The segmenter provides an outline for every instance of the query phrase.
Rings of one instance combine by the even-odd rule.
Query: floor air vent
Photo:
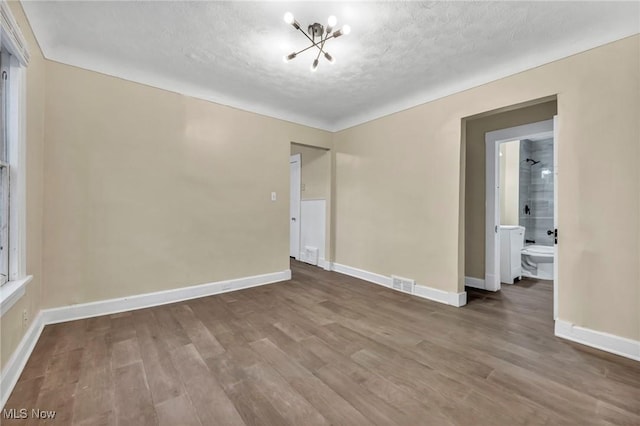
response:
[[[416,281],[396,276],[392,276],[392,289],[400,291],[407,293],[412,294],[414,293],[415,282]]]

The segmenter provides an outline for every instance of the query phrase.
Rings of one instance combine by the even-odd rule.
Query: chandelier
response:
[[[349,25],[344,25],[341,29],[333,30],[337,23],[337,19],[334,15],[329,16],[327,28],[318,23],[313,23],[307,27],[307,32],[303,31],[300,25],[295,19],[292,13],[288,12],[284,16],[284,21],[288,24],[292,25],[295,29],[300,31],[312,44],[301,50],[284,56],[284,62],[288,62],[295,58],[300,54],[315,47],[318,48],[318,53],[310,68],[312,72],[316,71],[319,64],[319,58],[321,54],[332,64],[336,61],[324,48],[326,42],[330,39],[350,34],[351,29]]]

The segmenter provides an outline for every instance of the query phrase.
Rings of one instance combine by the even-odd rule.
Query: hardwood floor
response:
[[[553,334],[551,283],[525,280],[496,294],[468,289],[468,305],[460,309],[402,294],[370,283],[292,261],[293,280],[286,282],[154,308],[47,326],[5,408],[35,408],[58,411],[54,423],[80,425],[325,425],[415,425],[419,424],[498,425],[564,424],[571,425],[608,424],[640,425],[640,363],[558,339]],[[36,420],[5,420],[1,424],[38,424]]]

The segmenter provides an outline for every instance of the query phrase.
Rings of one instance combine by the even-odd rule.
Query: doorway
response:
[[[329,149],[292,142],[290,148],[291,159],[294,163],[289,162],[296,169],[292,171],[292,186],[291,193],[294,197],[291,201],[292,210],[291,217],[297,219],[291,223],[298,229],[292,229],[291,235],[295,236],[295,240],[291,242],[292,252],[297,249],[297,253],[290,256],[299,261],[330,270],[330,234],[331,212],[331,153]]]
[[[486,162],[485,198],[486,202],[485,221],[485,270],[484,285],[486,290],[497,291],[501,289],[501,282],[513,283],[513,279],[527,276],[537,279],[553,279],[553,317],[557,319],[558,290],[557,273],[558,269],[557,246],[557,181],[558,183],[556,120],[555,119],[489,132],[485,134]],[[513,145],[518,145],[518,154],[515,164],[521,176],[531,176],[526,184],[506,185],[505,177],[509,175],[508,170],[501,171],[501,161],[506,170],[509,152],[514,152]],[[543,151],[530,151],[533,144],[548,148],[553,151],[541,159],[529,153]],[[549,200],[540,199],[541,192],[537,189],[544,184],[554,188]],[[531,216],[532,208],[537,212],[543,210],[543,204],[547,216],[537,215]],[[527,193],[531,185],[536,185],[534,197]],[[505,214],[509,216],[509,225],[505,225],[501,217]],[[523,190],[521,198],[513,195],[519,190]],[[515,205],[515,209],[505,204]],[[546,233],[546,239],[540,232]]]

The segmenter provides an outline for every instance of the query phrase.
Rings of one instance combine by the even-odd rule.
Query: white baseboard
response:
[[[333,270],[333,266],[332,262],[326,260],[322,257],[320,257],[319,256],[317,265],[314,265],[324,269],[324,270],[331,271]],[[307,263],[305,251],[301,251],[298,259],[295,259],[302,262]],[[313,265],[312,263],[308,263],[311,264]]]
[[[485,277],[485,290],[494,292],[498,291],[499,287],[499,275],[497,278],[495,274],[486,274]],[[488,287],[487,283],[489,283]]]
[[[422,285],[416,284],[413,295],[442,303],[458,307],[466,305],[466,292],[456,293],[448,292]],[[392,287],[392,281],[391,277],[336,263],[333,263],[333,270],[337,272],[390,288]]]
[[[640,341],[637,341],[611,334],[577,326],[569,322],[561,320],[555,320],[555,335],[559,337],[615,354],[638,361],[640,361]]]
[[[481,289],[486,289],[485,282],[485,281],[486,280],[477,278],[465,276],[465,286]]]
[[[291,270],[240,278],[168,290],[93,302],[42,310],[44,324],[52,324],[139,309],[173,303],[196,298],[209,296],[232,291],[283,281],[291,279]]]
[[[320,260],[319,258],[318,266],[322,268],[327,271],[331,271],[333,270],[333,266],[332,262],[328,261],[323,258],[321,258]]]
[[[391,278],[386,276],[371,272],[348,266],[337,263],[333,263],[333,269],[334,271],[380,285],[391,288],[392,282]]]
[[[41,310],[34,319],[30,327],[2,371],[0,383],[0,410],[4,406],[26,364],[45,325],[128,311],[156,306],[243,289],[284,281],[291,279],[291,269],[278,272],[210,283],[162,291],[68,306]]]
[[[421,285],[416,284],[414,291],[414,295],[434,301],[458,307],[466,305],[466,292],[457,293],[449,292]]]
[[[0,376],[0,409],[4,407],[24,368],[39,338],[44,327],[43,317],[40,312],[33,320],[30,326],[17,347],[5,365]]]

